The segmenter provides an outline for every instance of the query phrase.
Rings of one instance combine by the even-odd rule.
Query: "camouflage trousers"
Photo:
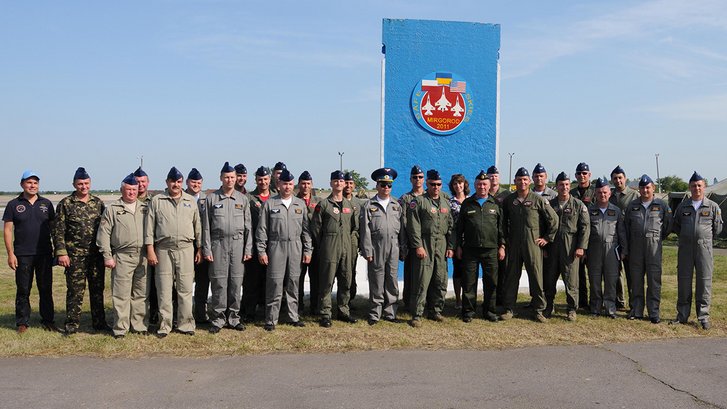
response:
[[[67,314],[65,324],[66,328],[72,327],[78,328],[80,323],[81,307],[83,303],[86,281],[88,281],[90,304],[93,329],[99,329],[107,326],[104,310],[104,302],[105,268],[103,264],[103,259],[100,255],[74,256],[70,255],[70,266],[65,269],[66,282],[67,286],[66,305]]]

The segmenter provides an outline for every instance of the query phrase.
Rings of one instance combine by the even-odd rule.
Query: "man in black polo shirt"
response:
[[[22,174],[20,185],[23,191],[19,196],[8,203],[3,216],[4,226],[4,237],[8,258],[8,265],[15,273],[17,290],[16,295],[16,325],[18,333],[23,334],[29,328],[30,308],[29,298],[34,272],[40,298],[40,312],[43,329],[50,331],[59,331],[54,322],[54,308],[52,296],[52,252],[50,230],[50,223],[54,218],[54,208],[49,200],[38,195],[39,177],[35,172],[28,170]]]

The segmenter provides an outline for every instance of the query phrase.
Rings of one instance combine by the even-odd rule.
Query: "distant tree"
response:
[[[346,169],[342,172],[347,173],[345,172],[350,172],[354,180],[356,190],[363,189],[368,189],[368,180],[357,172],[358,171]]]
[[[682,179],[674,175],[670,175],[672,176],[667,176],[660,179],[659,180],[660,185],[663,192],[684,192],[688,190],[689,184]]]

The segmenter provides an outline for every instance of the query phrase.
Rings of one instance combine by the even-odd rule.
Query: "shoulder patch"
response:
[[[416,201],[411,201],[409,205],[410,210],[411,209],[415,209],[416,207]]]

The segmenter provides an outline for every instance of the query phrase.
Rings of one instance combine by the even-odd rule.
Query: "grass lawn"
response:
[[[445,312],[446,320],[442,323],[425,320],[422,328],[414,329],[405,324],[380,323],[371,327],[365,321],[366,300],[356,299],[354,315],[361,319],[354,325],[334,321],[332,329],[319,328],[315,317],[302,317],[307,327],[299,329],[280,324],[275,332],[268,333],[258,324],[242,332],[224,329],[217,335],[209,335],[205,326],[198,326],[197,335],[191,337],[173,333],[162,341],[153,336],[129,335],[124,339],[115,340],[109,334],[92,334],[88,301],[84,304],[80,334],[69,337],[40,330],[37,291],[34,286],[31,297],[31,327],[22,337],[16,333],[14,315],[15,284],[13,272],[8,268],[4,246],[0,256],[0,356],[60,356],[79,355],[103,357],[180,356],[213,356],[281,353],[338,352],[397,349],[486,349],[549,345],[593,344],[687,337],[714,337],[727,335],[727,256],[716,255],[711,316],[713,325],[711,330],[703,331],[696,325],[693,309],[689,325],[667,325],[667,321],[675,317],[676,289],[676,248],[665,247],[661,311],[662,324],[654,325],[646,321],[627,321],[624,312],[619,312],[619,319],[595,318],[582,314],[572,323],[565,320],[565,299],[562,292],[558,294],[556,312],[546,325],[533,322],[523,307],[530,298],[520,294],[520,316],[506,322],[491,323],[478,318],[468,325],[457,319],[452,300],[448,300]],[[56,311],[56,323],[61,327],[65,316],[65,281],[62,269],[54,268],[54,296]],[[107,283],[106,296],[107,317],[111,323],[111,306],[110,287]],[[408,319],[409,315],[401,314],[399,318]]]

